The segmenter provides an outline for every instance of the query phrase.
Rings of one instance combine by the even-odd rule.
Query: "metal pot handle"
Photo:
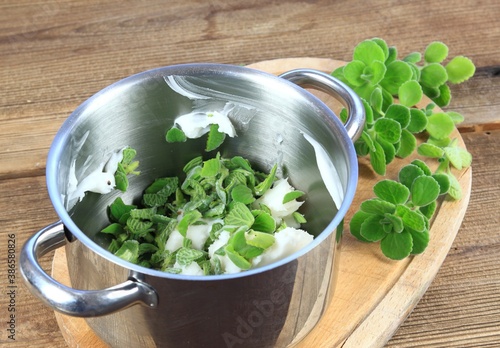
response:
[[[62,222],[57,222],[42,229],[27,240],[20,253],[20,271],[30,291],[46,304],[56,310],[65,314],[77,317],[89,317],[106,315],[125,308],[137,303],[140,303],[152,308],[156,307],[158,300],[157,295],[153,288],[144,283],[130,279],[118,285],[102,290],[76,290],[61,284],[45,273],[38,263],[38,258],[51,251],[65,245],[67,241]]]
[[[345,125],[347,133],[354,143],[359,138],[363,130],[365,119],[365,111],[361,100],[352,89],[342,82],[328,74],[312,69],[296,69],[284,73],[278,76],[305,88],[313,88],[327,93],[331,95],[344,105],[348,110],[348,119]]]

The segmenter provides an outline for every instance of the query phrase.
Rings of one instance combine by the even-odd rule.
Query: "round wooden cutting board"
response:
[[[332,303],[319,323],[313,330],[298,346],[303,347],[329,347],[357,348],[381,347],[387,342],[413,309],[425,292],[437,273],[449,250],[462,222],[470,198],[472,171],[468,168],[456,173],[463,191],[463,198],[458,201],[442,200],[432,223],[430,232],[431,238],[429,246],[423,254],[400,261],[393,261],[383,257],[378,243],[368,244],[357,241],[350,234],[347,228],[343,239],[338,279]],[[63,335],[70,347],[103,347],[107,346],[89,329],[84,319],[70,317],[56,312],[56,318]],[[259,62],[249,67],[277,74],[296,68],[311,68],[329,73],[345,63],[329,59],[307,58],[289,58]],[[357,192],[352,206],[345,219],[346,227],[362,201],[373,197],[372,189],[374,184],[381,179],[371,171],[367,160],[362,158],[359,162],[360,174]],[[63,283],[69,285],[69,279],[64,248],[60,248],[55,253],[52,272],[53,277]],[[400,167],[418,157],[414,156],[403,160],[397,159],[388,166],[386,178],[395,179]],[[339,104],[333,98],[318,92],[313,92],[335,111]],[[456,129],[453,135],[464,146],[460,133]],[[422,103],[422,107],[427,104],[428,100]]]

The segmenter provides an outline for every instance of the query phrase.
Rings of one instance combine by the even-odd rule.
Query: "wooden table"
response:
[[[211,62],[241,64],[286,57],[314,57],[350,60],[353,47],[364,38],[381,37],[398,48],[401,56],[414,51],[422,51],[428,43],[439,39],[449,45],[451,55],[465,55],[473,60],[477,68],[476,75],[467,83],[452,87],[453,101],[448,109],[462,113],[466,119],[459,129],[473,158],[473,183],[469,207],[458,235],[436,278],[412,313],[388,343],[386,347],[500,347],[500,160],[500,47],[500,4],[497,0],[477,1],[420,2],[352,1],[171,1],[20,1],[5,0],[0,3],[0,220],[4,228],[0,235],[0,346],[17,347],[62,347],[66,345],[57,325],[53,312],[28,293],[17,272],[15,341],[8,338],[9,305],[7,260],[9,235],[14,235],[17,256],[23,243],[33,232],[57,219],[46,192],[44,171],[47,152],[53,137],[66,117],[83,101],[110,83],[137,72],[160,66],[191,62]],[[42,259],[42,266],[49,271],[52,259],[48,256]]]

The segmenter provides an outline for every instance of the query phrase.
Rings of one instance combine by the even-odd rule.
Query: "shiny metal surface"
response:
[[[107,289],[132,278],[153,288],[158,296],[158,305],[154,308],[132,306],[107,316],[87,318],[88,323],[105,342],[115,347],[285,347],[299,341],[313,328],[329,303],[334,287],[343,219],[352,201],[357,183],[357,159],[351,139],[340,121],[320,100],[301,88],[283,79],[242,67],[211,64],[194,64],[160,68],[129,77],[103,90],[78,107],[63,125],[53,142],[47,162],[47,184],[52,203],[70,235],[66,248],[69,271],[73,286],[78,289]],[[185,162],[198,155],[214,156],[203,151],[205,138],[178,144],[165,143],[164,136],[176,117],[193,109],[194,102],[169,88],[164,78],[171,76],[185,76],[187,81],[202,88],[213,98],[223,102],[245,103],[258,111],[249,123],[236,125],[237,137],[227,139],[219,150],[223,156],[240,155],[246,157],[261,170],[268,172],[275,162],[280,163],[280,175],[288,176],[291,184],[308,195],[302,210],[309,221],[303,228],[315,235],[314,241],[304,249],[274,264],[240,273],[205,277],[170,274],[148,269],[125,262],[106,251],[106,243],[96,235],[108,222],[106,209],[119,193],[105,195],[89,194],[69,212],[65,209],[64,199],[67,194],[69,173],[72,161],[76,161],[77,177],[97,166],[112,152],[127,145],[137,149],[141,175],[131,179],[129,191],[121,197],[126,202],[134,202],[155,178],[182,174],[181,169]],[[336,208],[322,180],[316,163],[314,150],[301,133],[309,134],[324,147],[339,174],[345,197],[341,207]],[[356,115],[349,134],[355,138],[363,124]],[[327,92],[339,94],[351,93],[334,84]],[[315,85],[310,77],[306,83]],[[40,297],[51,295],[41,292]]]
[[[138,281],[128,280],[118,285],[102,290],[76,290],[60,284],[44,272],[38,263],[38,258],[49,252],[66,244],[64,226],[60,221],[44,228],[32,237],[23,247],[20,257],[20,271],[31,291],[51,307],[67,315],[83,317],[106,315],[139,303],[152,308],[156,306],[158,301],[157,295],[151,287]]]
[[[348,135],[354,143],[360,136],[363,130],[365,118],[365,111],[360,99],[357,96],[350,88],[342,82],[336,79],[332,79],[331,76],[319,71],[310,69],[299,69],[285,72],[279,76],[304,88],[311,87],[322,91],[328,93],[333,96],[347,108],[348,112],[348,119],[345,126]]]

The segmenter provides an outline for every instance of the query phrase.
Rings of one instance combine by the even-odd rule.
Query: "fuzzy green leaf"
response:
[[[250,204],[255,201],[255,198],[251,189],[245,185],[239,184],[234,187],[231,191],[231,195],[232,199],[236,202],[240,202],[247,205]]]
[[[459,170],[466,167],[470,166],[472,161],[472,157],[470,153],[466,150],[456,146],[450,146],[444,148],[444,152],[446,156],[454,167]]]
[[[180,129],[176,127],[172,127],[166,134],[166,141],[170,143],[181,142],[185,142],[187,138],[184,132]]]
[[[209,131],[205,150],[208,152],[216,149],[224,142],[226,134],[222,132],[219,132],[219,125],[217,124],[212,124],[210,125],[210,129]]]
[[[369,241],[375,242],[380,240],[385,237],[387,233],[385,232],[383,227],[380,221],[382,219],[380,216],[376,216],[372,215],[365,220],[361,225],[360,233],[363,238]]]
[[[418,232],[423,232],[425,229],[425,223],[423,215],[417,212],[412,210],[406,206],[402,205],[398,205],[396,209],[396,215],[400,217],[405,227],[407,227]]]
[[[385,160],[386,164],[387,164],[391,163],[394,159],[396,154],[396,150],[394,145],[382,139],[378,139],[377,141],[379,145],[383,148]]]
[[[373,214],[367,213],[363,211],[359,210],[353,216],[350,221],[349,227],[350,229],[351,234],[359,240],[365,242],[369,242],[369,240],[368,240],[361,235],[361,227],[362,225],[368,218],[373,216]]]
[[[394,120],[398,122],[401,126],[401,128],[405,128],[409,125],[411,116],[409,108],[403,105],[397,104],[391,104],[387,109],[385,115],[386,118]]]
[[[379,84],[392,95],[396,95],[398,92],[401,85],[412,78],[413,73],[411,67],[405,62],[396,60],[391,63],[387,65],[387,70],[384,79]]]
[[[406,129],[412,133],[418,133],[422,132],[426,128],[428,120],[425,114],[422,110],[414,108],[410,108],[410,121]]]
[[[401,233],[391,233],[387,234],[385,238],[381,242],[380,246],[382,251],[385,256],[391,259],[396,260],[401,260],[409,256],[413,248],[413,240],[411,235],[408,231],[404,231]]]
[[[437,208],[437,202],[435,201],[427,205],[422,207],[419,207],[419,211],[429,220],[432,218]]]
[[[448,175],[447,175],[443,173],[436,173],[431,176],[438,182],[440,189],[439,195],[440,194],[441,195],[447,193],[451,185],[450,182]]]
[[[397,156],[401,158],[405,158],[412,154],[414,151],[417,145],[417,141],[414,135],[406,129],[402,129],[401,133],[401,137],[398,150],[396,153]]]
[[[432,63],[423,67],[421,71],[420,81],[419,82],[423,85],[427,87],[433,88],[437,88],[447,82],[448,76],[445,68],[441,65],[437,63]]]
[[[429,231],[426,230],[422,232],[418,232],[410,230],[409,233],[411,234],[412,238],[413,248],[412,246],[411,254],[421,254],[426,249],[428,245],[430,240],[430,236]]]
[[[276,229],[276,222],[274,218],[268,213],[264,211],[260,210],[253,210],[252,213],[254,217],[254,222],[251,227],[251,229],[262,232],[273,233]]]
[[[389,202],[376,198],[372,198],[374,199],[369,199],[362,202],[360,206],[360,210],[366,213],[376,215],[383,215],[387,213],[391,214],[395,212],[396,206]]]
[[[416,165],[412,164],[408,164],[402,168],[401,169],[398,174],[398,181],[409,189],[411,188],[413,183],[416,178],[425,175],[423,170],[419,167]]]
[[[396,205],[399,204],[405,204],[410,196],[410,191],[407,187],[400,183],[393,180],[386,179],[376,183],[373,188],[374,193],[378,198]]]
[[[424,161],[423,161],[419,159],[416,159],[412,161],[411,164],[414,165],[418,166],[424,173],[426,175],[430,175],[432,174],[431,170]]]
[[[432,42],[426,47],[424,55],[424,60],[428,63],[441,63],[448,55],[448,48],[444,43],[440,42]]]
[[[447,113],[441,112],[437,112],[428,117],[428,123],[426,129],[429,135],[437,139],[443,139],[448,137],[452,133],[455,128],[455,124],[451,118]]]
[[[126,240],[122,245],[119,250],[115,252],[115,255],[129,262],[136,264],[138,260],[139,254],[139,242],[135,240]]]
[[[403,62],[404,61],[408,63],[417,63],[421,61],[422,57],[421,53],[419,52],[413,52],[407,55],[407,56],[403,58]]]
[[[374,125],[374,129],[377,134],[377,136],[393,144],[399,141],[401,136],[401,127],[400,123],[392,119],[385,118],[381,118],[376,121]]]
[[[246,243],[249,245],[260,248],[264,249],[264,250],[268,248],[274,244],[275,240],[275,239],[274,235],[267,233],[252,231],[253,230],[246,232]]]
[[[464,116],[457,112],[453,111],[448,111],[447,113],[451,118],[455,124],[456,125],[462,123],[464,120]]]
[[[448,106],[451,101],[451,91],[448,85],[444,84],[438,87],[439,92],[438,96],[432,98],[432,101],[442,108]]]
[[[401,104],[406,106],[411,107],[419,103],[422,98],[423,94],[422,88],[418,82],[414,80],[409,80],[404,83],[399,87],[398,96]]]
[[[186,213],[185,213],[181,220],[179,222],[177,226],[178,231],[179,231],[182,236],[186,237],[187,232],[189,225],[190,225],[199,220],[202,216],[202,214],[197,210],[192,210]]]
[[[345,79],[348,81],[351,86],[360,86],[368,82],[362,77],[364,69],[365,69],[366,65],[363,61],[355,60],[346,64],[343,71]]]
[[[251,212],[245,204],[238,202],[236,202],[226,216],[224,220],[226,225],[237,226],[247,226],[249,229],[251,225],[252,226],[255,220]]]
[[[380,175],[385,175],[386,171],[386,164],[385,155],[384,151],[382,147],[378,142],[374,142],[374,147],[375,151],[370,151],[370,162],[375,172]]]
[[[423,143],[418,146],[418,147],[417,151],[419,155],[424,156],[431,158],[441,158],[444,154],[444,150],[441,148],[432,144],[427,143]]]
[[[448,75],[448,80],[452,83],[456,84],[461,83],[467,80],[474,75],[475,71],[475,67],[472,61],[465,57],[461,56],[457,56],[452,59],[446,66],[446,70]]]
[[[438,182],[433,178],[429,176],[420,176],[415,179],[412,185],[411,190],[411,200],[415,206],[424,206],[436,200],[440,192],[440,188]]]
[[[366,65],[371,65],[373,61],[377,61],[384,62],[386,58],[386,54],[385,54],[383,49],[375,42],[371,40],[365,40],[357,45],[354,49],[353,54],[353,61],[356,60],[363,62]]]

